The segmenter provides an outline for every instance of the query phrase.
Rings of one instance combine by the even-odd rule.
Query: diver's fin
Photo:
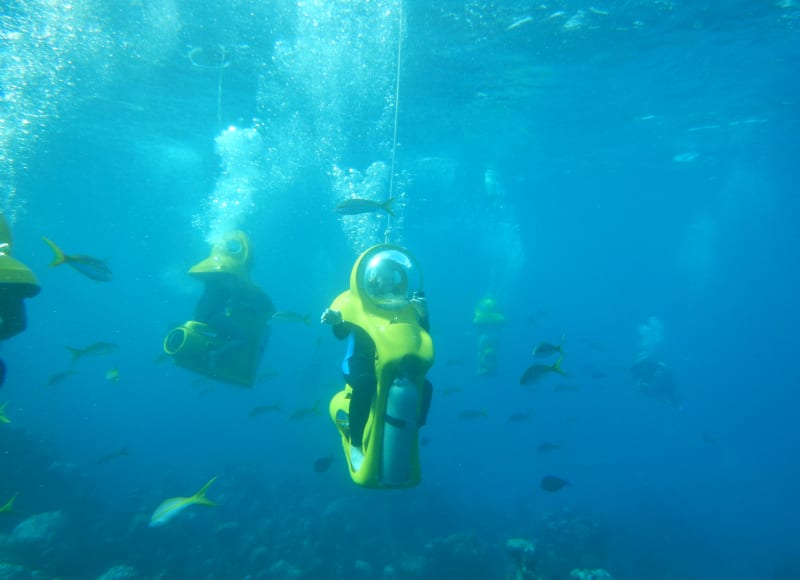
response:
[[[354,472],[358,472],[364,461],[364,454],[361,448],[351,444],[350,446],[349,455],[350,463]]]

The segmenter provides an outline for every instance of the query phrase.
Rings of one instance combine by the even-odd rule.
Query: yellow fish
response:
[[[307,407],[299,408],[292,412],[288,419],[290,421],[292,421],[309,418],[309,417],[323,414],[320,408],[320,403],[319,401],[312,407]]]
[[[270,412],[280,412],[281,408],[279,403],[275,403],[267,405],[262,405],[255,407],[249,412],[248,416],[254,417]]]
[[[103,464],[123,456],[129,456],[131,455],[128,449],[128,444],[126,443],[119,449],[108,453],[98,458],[96,461],[97,464]]]
[[[565,341],[565,333],[562,332],[561,342],[558,344],[553,344],[546,342],[541,342],[533,349],[532,354],[534,357],[544,358],[556,353],[563,357],[563,345]]]
[[[72,353],[72,362],[74,363],[84,356],[105,356],[114,353],[119,348],[117,344],[108,342],[95,342],[84,348],[77,348],[68,346],[64,347]]]
[[[382,210],[392,216],[396,215],[393,210],[392,205],[396,198],[389,198],[382,202],[359,198],[352,198],[344,200],[335,207],[335,212],[344,215],[356,215],[366,213],[370,213]]]
[[[108,370],[105,375],[106,380],[116,383],[118,383],[120,379],[120,374],[118,368],[115,367]]]
[[[550,372],[557,373],[563,376],[569,376],[560,366],[563,356],[562,356],[552,365],[535,364],[528,367],[520,379],[520,385],[529,385],[534,383]]]
[[[52,386],[57,384],[61,382],[70,376],[77,373],[71,369],[70,370],[59,372],[51,375],[47,382],[47,386]]]
[[[292,311],[277,311],[270,317],[274,320],[289,322],[301,322],[308,326],[312,325],[311,324],[310,319],[310,315],[306,314],[305,315]]]
[[[1,405],[0,406],[0,423],[9,423],[12,421],[6,417],[5,413],[5,409],[8,403],[9,402],[6,402]]]
[[[105,262],[91,256],[79,254],[71,255],[65,254],[54,242],[43,236],[43,241],[50,247],[54,254],[54,258],[49,267],[55,267],[62,264],[66,264],[85,276],[93,280],[100,282],[107,282],[112,280],[112,272]]]
[[[471,420],[488,417],[488,411],[481,409],[467,409],[460,412],[458,416],[461,419]]]
[[[206,498],[205,493],[211,485],[216,479],[216,475],[204,485],[200,490],[190,497],[177,497],[164,500],[156,509],[151,517],[149,527],[156,527],[164,525],[188,507],[197,504],[212,507],[216,507],[217,504]]]
[[[18,495],[16,492],[8,501],[4,506],[0,506],[0,514],[7,513],[14,513],[13,507],[13,503],[15,499]]]

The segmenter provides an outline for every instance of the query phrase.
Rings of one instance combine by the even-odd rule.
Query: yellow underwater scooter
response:
[[[352,388],[348,385],[334,396],[330,403],[330,416],[340,433],[352,480],[362,486],[374,488],[415,487],[421,480],[418,434],[424,396],[425,375],[433,364],[434,350],[430,335],[420,326],[415,308],[409,299],[412,293],[422,291],[422,276],[414,258],[403,248],[390,245],[378,245],[367,250],[357,260],[350,275],[350,288],[335,299],[330,308],[341,313],[343,321],[359,326],[372,338],[376,347],[375,370],[377,381],[376,395],[373,399],[363,438],[364,458],[357,470],[353,466],[348,426],[349,409]],[[369,283],[371,270],[381,264],[390,264],[404,279],[404,292],[387,297],[376,293]]]
[[[178,326],[169,332],[163,343],[164,352],[171,356],[178,366],[220,382],[247,387],[253,386],[268,336],[268,322],[274,309],[267,295],[250,280],[251,256],[249,241],[244,233],[237,230],[228,234],[214,244],[210,255],[189,270],[191,276],[206,283],[206,295],[211,296],[208,300],[201,299],[204,308],[198,307],[194,319]],[[225,330],[236,328],[237,339],[232,339]]]

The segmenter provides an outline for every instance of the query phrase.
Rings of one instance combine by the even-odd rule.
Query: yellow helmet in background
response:
[[[251,255],[248,236],[238,229],[226,235],[212,246],[211,255],[189,269],[189,274],[199,278],[203,278],[217,274],[229,274],[244,282],[249,282],[250,276]]]
[[[501,310],[498,302],[489,296],[478,301],[475,307],[473,320],[473,324],[478,325],[499,325],[505,323],[505,317]]]
[[[10,228],[4,216],[0,213],[0,285],[13,285],[18,286],[19,295],[25,298],[32,297],[39,293],[40,287],[37,279],[31,270],[21,262],[11,256],[13,241]]]

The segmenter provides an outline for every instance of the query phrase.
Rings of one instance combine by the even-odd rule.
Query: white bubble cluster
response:
[[[654,350],[658,347],[663,340],[663,325],[660,319],[654,316],[650,316],[645,323],[639,326],[640,344],[640,353],[648,356],[652,354]]]
[[[388,197],[389,170],[392,148],[392,131],[395,105],[398,41],[401,24],[400,0],[335,3],[323,0],[312,0],[298,4],[293,20],[293,35],[275,42],[270,64],[259,84],[259,113],[269,138],[270,171],[289,176],[314,168],[331,179],[331,187],[319,203],[338,203],[346,197],[360,197],[383,201]],[[342,227],[353,248],[360,248],[366,239],[382,238],[386,220],[375,215],[345,216]],[[402,190],[401,175],[395,175],[393,197],[400,197]],[[363,167],[374,160],[364,171],[340,168],[353,165]],[[399,228],[400,222],[393,221],[393,227]]]
[[[244,220],[252,211],[255,205],[254,201],[258,191],[265,187],[266,177],[263,161],[265,154],[265,146],[262,136],[255,127],[241,129],[231,126],[220,133],[215,140],[215,150],[220,159],[220,172],[214,188],[207,200],[205,214],[207,225],[206,239],[209,243],[213,243],[229,231],[239,228]]]
[[[484,187],[487,197],[487,210],[484,216],[484,242],[489,264],[491,264],[490,279],[490,290],[493,294],[502,298],[508,288],[514,287],[524,265],[524,253],[519,223],[512,205],[508,198],[506,187],[501,172],[491,166],[484,169]]]
[[[22,2],[12,0],[0,10],[0,209],[13,223],[15,214],[23,210],[26,201],[17,194],[18,181],[54,123],[65,110],[75,92],[81,68],[98,56],[109,43],[107,34],[93,24],[93,15],[87,6],[49,0],[29,0]]]

